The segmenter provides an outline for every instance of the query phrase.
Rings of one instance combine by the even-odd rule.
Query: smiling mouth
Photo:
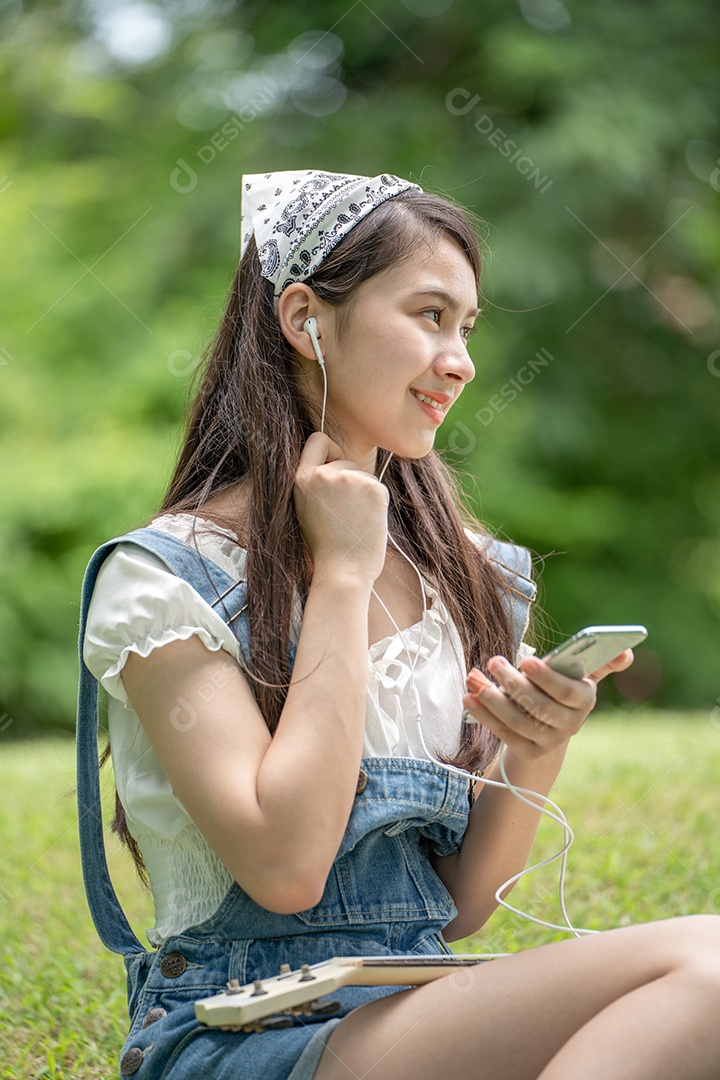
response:
[[[437,401],[426,395],[413,390],[410,391],[415,397],[431,406],[439,411],[444,412],[448,405]]]

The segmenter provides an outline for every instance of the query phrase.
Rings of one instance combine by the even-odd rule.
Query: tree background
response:
[[[577,0],[377,0],[292,2],[74,0],[64,3],[0,3],[0,305],[0,731],[5,739],[74,725],[80,583],[89,557],[101,542],[141,523],[161,499],[177,451],[188,386],[221,311],[239,246],[239,184],[241,173],[310,167],[365,174],[394,171],[461,202],[482,218],[486,246],[485,313],[471,347],[478,374],[437,438],[482,517],[494,531],[534,549],[542,572],[543,646],[591,622],[645,622],[651,634],[633,669],[602,689],[606,705],[720,706],[720,464],[717,457],[720,428],[720,134],[718,122],[718,10],[712,0],[582,3]]]

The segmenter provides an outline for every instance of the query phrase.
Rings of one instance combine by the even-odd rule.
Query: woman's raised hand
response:
[[[463,698],[463,705],[472,718],[490,728],[519,759],[536,760],[563,748],[580,728],[596,704],[597,682],[612,672],[623,670],[633,662],[633,652],[628,649],[598,671],[583,679],[573,679],[555,671],[540,657],[528,657],[522,661],[519,670],[502,657],[492,657],[487,668],[497,681],[496,686],[477,669],[470,671],[467,681],[469,693]]]
[[[344,458],[342,449],[325,434],[314,432],[308,439],[302,452],[294,486],[294,502],[302,534],[312,556],[315,575],[330,573],[337,568],[374,583],[382,570],[387,549],[387,512],[389,495],[386,487],[355,462]]]

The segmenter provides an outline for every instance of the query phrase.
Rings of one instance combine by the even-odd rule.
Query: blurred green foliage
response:
[[[6,738],[44,727],[71,728],[74,721],[78,600],[84,566],[100,542],[139,523],[157,506],[172,467],[189,380],[217,320],[238,250],[240,173],[302,167],[408,176],[468,206],[486,222],[485,317],[471,347],[478,374],[438,437],[488,525],[541,555],[547,640],[596,622],[646,622],[651,634],[632,671],[603,691],[611,699],[714,708],[720,693],[718,617],[720,613],[720,418],[718,12],[711,0],[597,5],[545,0],[476,4],[469,0],[400,0],[291,2],[73,0],[67,3],[0,4],[0,228],[5,256],[0,262],[0,448],[2,468],[0,543],[0,729]]]

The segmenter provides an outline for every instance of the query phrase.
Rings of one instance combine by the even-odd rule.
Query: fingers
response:
[[[536,757],[556,749],[577,732],[596,702],[596,684],[590,679],[574,680],[553,671],[541,659],[529,658],[522,662],[521,672],[501,657],[494,657],[488,664],[488,669],[497,681],[496,685],[475,669],[468,676],[469,694],[463,698],[463,704],[472,719],[483,723],[497,734],[507,745],[525,756]]]
[[[634,662],[634,655],[632,649],[628,649],[589,676],[596,681],[600,681],[610,674],[624,670]]]
[[[301,453],[298,472],[306,472],[316,467],[332,462],[341,462],[344,467],[355,469],[362,468],[356,462],[344,459],[342,448],[325,434],[318,432],[313,432],[307,440]]]
[[[326,435],[319,432],[313,432],[307,440],[301,453],[300,462],[301,466],[314,467],[325,463],[330,460],[337,460],[341,455],[341,449]]]
[[[551,698],[570,709],[581,708],[587,705],[591,708],[596,696],[596,688],[587,679],[575,679],[554,670],[543,660],[537,657],[527,657],[521,662],[520,667],[522,673]]]
[[[389,491],[376,477],[362,468],[357,462],[344,459],[343,450],[326,435],[316,432],[311,434],[303,448],[295,479],[293,494],[298,523],[312,560],[313,578],[319,580],[335,570],[353,574],[358,580],[366,579],[371,583],[377,579],[383,567],[387,548],[387,520]]]

